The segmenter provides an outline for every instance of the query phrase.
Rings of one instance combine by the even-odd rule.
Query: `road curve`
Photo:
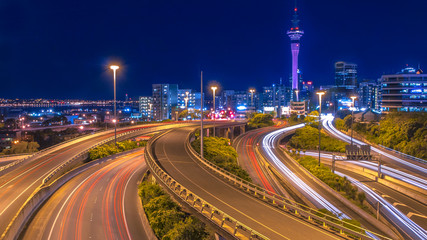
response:
[[[164,170],[174,178],[178,182],[211,204],[217,207],[237,220],[271,239],[342,239],[338,236],[330,233],[312,225],[300,219],[267,204],[244,193],[223,181],[209,171],[200,166],[198,160],[194,158],[186,147],[185,140],[195,128],[187,127],[185,128],[175,129],[157,139],[153,144],[154,152],[155,157]]]
[[[11,171],[5,174],[0,176],[0,234],[3,233],[10,222],[27,199],[42,182],[43,179],[54,169],[77,154],[106,139],[114,136],[114,132],[108,132],[91,135],[86,138],[73,141],[59,146],[43,154],[38,158],[27,161],[27,160]],[[137,128],[146,129],[141,131],[142,134],[169,129],[174,127],[183,126],[182,124],[151,124],[135,127]],[[135,129],[118,130],[119,133]]]
[[[90,168],[68,182],[57,191],[39,210],[20,239],[56,239],[148,239],[148,238],[141,222],[140,212],[136,210],[140,200],[137,193],[137,183],[142,177],[147,168],[143,156],[143,149],[139,149],[128,154]]]

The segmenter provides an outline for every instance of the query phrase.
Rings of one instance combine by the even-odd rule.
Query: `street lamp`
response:
[[[251,94],[251,105],[253,108],[253,97],[255,90],[256,89],[250,89],[249,91]]]
[[[110,68],[111,69],[113,70],[114,88],[114,120],[113,120],[115,128],[115,145],[117,145],[117,126],[116,121],[117,123],[116,108],[116,72],[118,68],[119,70],[119,66],[115,65],[111,65]]]
[[[299,95],[298,97],[299,90],[295,90],[296,95],[296,99],[297,103],[299,100]]]
[[[320,166],[320,157],[321,141],[321,109],[322,103],[321,98],[322,100],[322,95],[326,94],[324,93],[326,92],[318,92],[316,93],[319,97],[319,121],[318,125],[319,137],[319,142],[318,151],[319,155],[318,162],[318,166]]]
[[[213,126],[213,135],[215,138],[215,117],[216,119],[215,112],[215,91],[218,89],[216,88],[218,87],[215,86],[211,87],[211,88],[213,92],[213,117],[214,121]]]
[[[187,112],[186,117],[187,119],[188,115],[188,97],[186,97],[185,99],[184,97],[185,103],[185,107]]]
[[[355,105],[355,99],[358,97],[354,96],[349,97],[352,99],[352,108],[351,113],[352,111],[351,120],[351,144],[349,145],[353,145],[353,120],[354,122],[353,118],[353,114]]]

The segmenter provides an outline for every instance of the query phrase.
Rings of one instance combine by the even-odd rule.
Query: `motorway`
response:
[[[38,239],[48,240],[55,239],[149,239],[143,227],[140,214],[144,214],[141,206],[138,212],[137,206],[141,205],[138,195],[137,183],[142,177],[147,168],[143,155],[144,149],[140,148],[129,153],[92,167],[75,177],[65,184],[46,201],[29,224],[26,230],[21,234],[20,239],[27,239],[31,240]]]
[[[391,188],[356,173],[342,168],[343,165],[355,164],[365,166],[363,161],[359,162],[338,162],[336,165],[337,174],[343,175],[352,180],[354,184],[355,184],[366,193],[368,200],[370,199],[373,203],[380,201],[384,207],[382,209],[382,214],[387,215],[396,228],[400,230],[403,235],[408,239],[423,239],[427,237],[427,232],[425,231],[427,228],[427,205]],[[332,154],[321,154],[321,159],[322,163],[331,165]],[[306,152],[307,156],[319,157],[317,152]]]
[[[0,217],[2,221],[0,221],[0,233],[4,232],[7,226],[30,195],[35,191],[37,187],[41,185],[43,179],[54,169],[77,154],[106,139],[114,136],[114,132],[110,131],[95,134],[66,143],[47,151],[36,158],[27,160],[20,164],[11,171],[0,176]],[[118,134],[137,128],[146,129],[140,133],[145,134],[155,131],[165,130],[184,125],[180,124],[152,124],[148,125],[138,126],[124,130],[118,130]]]
[[[186,147],[185,140],[195,128],[187,127],[185,128],[175,129],[162,136],[153,143],[154,154],[162,168],[178,182],[205,200],[239,221],[271,239],[342,239],[338,236],[330,233],[320,228],[314,226],[274,207],[239,190],[220,179],[215,175],[200,165],[199,160],[192,155]]]
[[[233,147],[236,149],[238,156],[238,164],[247,171],[254,183],[272,192],[305,205],[309,205],[313,207],[308,200],[299,194],[295,194],[296,189],[291,185],[285,181],[279,180],[277,176],[273,173],[265,159],[257,150],[260,146],[263,137],[268,133],[277,130],[277,127],[269,127],[265,128],[253,130],[237,137],[233,143]]]
[[[384,234],[367,220],[359,216],[360,215],[349,208],[333,195],[328,193],[312,179],[302,172],[298,164],[288,160],[281,150],[277,148],[278,141],[283,134],[291,134],[294,130],[304,126],[301,124],[296,126],[279,129],[275,128],[266,129],[265,132],[261,130],[253,133],[249,132],[238,139],[236,145],[239,156],[242,160],[246,160],[246,163],[242,163],[242,167],[251,169],[251,177],[259,178],[260,171],[254,171],[255,166],[262,165],[270,165],[278,171],[281,177],[285,178],[284,186],[291,197],[298,202],[305,204],[309,203],[317,208],[324,208],[334,213],[341,218],[351,218],[356,219],[361,222],[364,227],[372,231],[380,234]],[[251,145],[246,148],[251,148],[261,146],[261,155],[256,158],[244,153],[246,151],[250,152],[254,150],[244,149],[240,141],[244,141],[247,135],[251,135],[255,138],[252,140],[248,140]],[[240,155],[243,151],[243,157]],[[278,180],[272,180],[273,183]]]
[[[386,164],[387,164],[393,168],[422,179],[427,182],[427,166],[425,163],[421,163],[401,156],[397,156],[390,151],[384,149],[380,149],[373,146],[371,146],[371,150],[382,156],[381,157],[381,161]],[[332,136],[340,140],[345,142],[350,143],[351,141],[350,137],[336,129],[333,125],[333,117],[328,117],[323,120],[323,126],[326,131]],[[367,144],[354,138],[353,139],[353,143],[356,145],[363,145]]]

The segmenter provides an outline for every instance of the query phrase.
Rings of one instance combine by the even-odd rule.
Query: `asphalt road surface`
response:
[[[291,215],[267,204],[244,193],[223,181],[209,171],[200,166],[198,160],[193,157],[186,148],[185,140],[194,128],[186,127],[188,128],[175,129],[159,138],[153,145],[155,156],[163,168],[178,182],[207,201],[239,221],[266,236],[272,239],[340,239],[340,237],[325,231]]]
[[[54,169],[80,152],[85,150],[101,141],[110,137],[114,136],[114,132],[108,132],[91,135],[86,139],[82,139],[70,142],[48,151],[48,152],[37,158],[30,161],[25,161],[10,172],[0,176],[0,233],[4,232],[7,226],[27,199],[35,190],[41,184],[43,179]],[[135,127],[138,128],[147,128],[146,131],[142,131],[142,134],[147,133],[174,128],[184,125],[170,124],[153,124]],[[118,130],[119,133],[129,130]]]
[[[142,177],[147,168],[143,155],[144,149],[141,148],[128,154],[92,167],[72,179],[60,188],[40,209],[30,223],[26,231],[21,235],[21,239],[88,239],[148,239],[141,221],[142,207],[139,212],[137,206],[141,204],[138,196],[137,183]]]

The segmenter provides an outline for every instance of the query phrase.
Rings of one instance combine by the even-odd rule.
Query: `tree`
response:
[[[185,223],[176,224],[173,229],[166,234],[162,239],[167,240],[182,240],[201,239],[205,239],[209,234],[205,229],[205,224],[203,223],[199,220],[193,217],[189,217],[183,222]]]

